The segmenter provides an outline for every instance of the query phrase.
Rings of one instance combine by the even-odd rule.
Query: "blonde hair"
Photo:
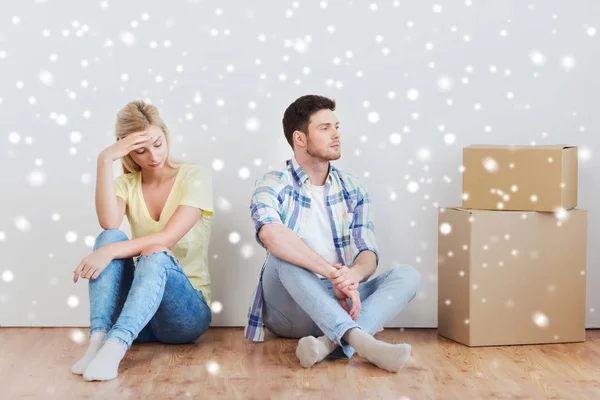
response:
[[[143,101],[139,100],[129,103],[118,112],[115,127],[115,131],[117,139],[121,139],[132,133],[146,130],[149,126],[153,125],[161,129],[164,134],[168,149],[170,153],[169,136],[168,128],[161,118],[158,109],[154,106]],[[124,174],[132,173],[140,171],[141,167],[137,164],[129,154],[128,154],[121,159],[123,171]],[[177,162],[171,158],[170,154],[167,156],[166,164],[170,167],[176,167]]]

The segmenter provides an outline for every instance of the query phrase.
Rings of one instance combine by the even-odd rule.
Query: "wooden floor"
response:
[[[377,338],[394,343],[409,342],[413,347],[413,355],[407,366],[396,375],[376,368],[356,355],[351,361],[327,360],[310,369],[303,369],[295,356],[296,341],[273,338],[268,335],[265,343],[257,344],[244,340],[242,328],[213,328],[194,344],[171,346],[151,343],[134,345],[121,364],[119,377],[111,382],[89,383],[70,372],[70,367],[83,353],[86,347],[84,330],[67,328],[0,328],[0,399],[7,399],[183,399],[187,398],[204,399],[267,399],[309,398],[338,399],[547,399],[600,399],[600,330],[588,330],[586,343],[480,348],[469,348],[437,336],[436,329],[388,329],[377,334]]]

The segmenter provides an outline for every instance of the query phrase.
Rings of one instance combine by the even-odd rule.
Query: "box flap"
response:
[[[502,210],[498,210],[476,209],[468,209],[460,207],[440,207],[440,209],[449,210],[467,213],[472,214],[482,214],[503,213],[507,213],[505,214],[514,213],[522,214],[525,213],[535,213],[535,211],[522,211]]]
[[[440,207],[439,210],[450,210],[454,211],[467,213],[472,214],[486,214],[501,213],[508,214],[512,213],[523,214],[530,214],[541,213],[543,212],[533,211],[507,210],[497,210],[475,209],[468,209],[460,207]],[[580,212],[587,213],[587,210],[576,208],[566,211],[572,213]]]
[[[468,211],[466,210],[465,210],[460,207],[439,207],[439,210],[445,210],[462,211]]]
[[[465,149],[497,149],[520,150],[525,150],[523,149],[532,150],[549,150],[558,149],[575,148],[578,146],[576,145],[559,144],[553,145],[538,145],[534,146],[528,145],[502,145],[480,144],[476,144],[465,147]]]

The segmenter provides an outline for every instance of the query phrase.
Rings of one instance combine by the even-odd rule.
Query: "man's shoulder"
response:
[[[263,174],[257,181],[257,185],[267,185],[271,186],[278,185],[288,185],[290,182],[290,175],[287,167],[277,170],[273,169]]]

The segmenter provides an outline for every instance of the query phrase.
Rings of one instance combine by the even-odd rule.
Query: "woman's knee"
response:
[[[135,272],[136,276],[141,274],[145,271],[162,271],[168,268],[169,264],[177,265],[174,257],[171,251],[164,246],[158,245],[151,245],[144,248],[140,254],[139,259],[138,257]]]
[[[164,246],[160,245],[149,245],[142,249],[140,255],[149,257],[155,254],[156,253],[160,253],[164,251],[166,251],[169,255],[173,255],[171,251],[171,250]]]
[[[99,234],[95,241],[94,250],[96,250],[108,244],[118,242],[129,240],[127,236],[123,231],[116,229],[112,229],[110,230],[105,230]]]

